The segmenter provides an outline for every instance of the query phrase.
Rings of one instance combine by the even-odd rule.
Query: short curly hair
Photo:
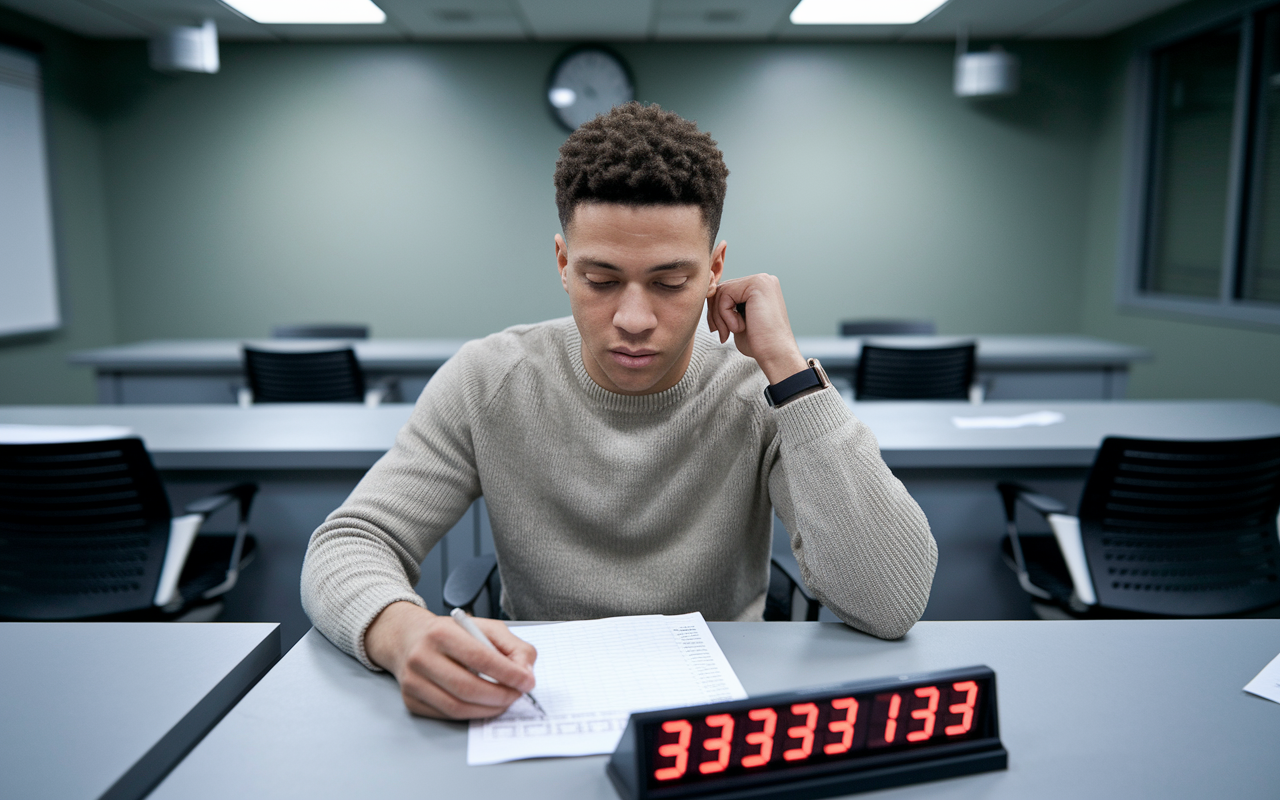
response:
[[[606,202],[633,205],[698,205],[713,243],[718,232],[729,173],[716,142],[693,123],[655,104],[647,105],[632,101],[579,126],[561,147],[555,171],[556,200],[561,226],[566,229],[576,207],[583,202]]]

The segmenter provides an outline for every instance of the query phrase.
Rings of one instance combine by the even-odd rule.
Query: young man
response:
[[[447,718],[493,717],[533,686],[533,650],[496,621],[479,620],[502,653],[486,650],[450,619],[430,614],[413,590],[424,556],[482,493],[486,499],[503,581],[503,607],[512,619],[548,620],[697,611],[714,620],[759,620],[766,600],[774,509],[787,526],[803,577],[816,596],[846,623],[879,637],[899,638],[916,622],[928,601],[937,550],[922,512],[884,463],[874,437],[797,348],[777,278],[763,274],[723,281],[726,243],[715,244],[728,173],[714,140],[674,114],[633,102],[580,127],[563,145],[554,180],[563,234],[555,237],[556,262],[574,317],[518,327],[467,344],[432,378],[395,444],[311,538],[302,580],[303,607],[327,638],[371,668],[384,667],[398,678],[406,706],[414,713]],[[700,325],[705,304],[710,333]]]

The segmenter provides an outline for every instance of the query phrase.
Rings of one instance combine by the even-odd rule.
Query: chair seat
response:
[[[1055,537],[1051,534],[1024,534],[1019,535],[1030,582],[1051,594],[1051,604],[1032,599],[1033,606],[1042,618],[1059,619],[1065,617],[1084,620],[1095,619],[1162,619],[1175,617],[1114,609],[1103,606],[1089,606],[1086,611],[1072,605],[1073,586],[1066,563]],[[1231,618],[1280,618],[1280,604],[1243,613],[1231,614]],[[1000,550],[1005,564],[1016,573],[1017,569],[1010,539],[1007,534],[1001,539]],[[1052,608],[1052,613],[1045,614],[1042,608]]]

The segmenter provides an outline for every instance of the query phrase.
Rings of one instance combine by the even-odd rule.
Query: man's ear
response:
[[[721,241],[712,252],[710,267],[711,273],[711,279],[708,289],[707,296],[710,297],[715,291],[723,276],[725,261],[727,250],[727,241]]]
[[[554,236],[557,265],[562,285],[567,294],[568,288],[567,269],[568,261],[567,244],[562,235],[558,233]]]

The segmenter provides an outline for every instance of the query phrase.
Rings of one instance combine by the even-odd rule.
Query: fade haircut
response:
[[[728,170],[716,142],[693,123],[655,105],[645,105],[632,101],[579,126],[561,147],[555,171],[556,200],[561,226],[566,229],[576,207],[583,202],[604,202],[631,205],[698,205],[714,246],[722,213]]]

